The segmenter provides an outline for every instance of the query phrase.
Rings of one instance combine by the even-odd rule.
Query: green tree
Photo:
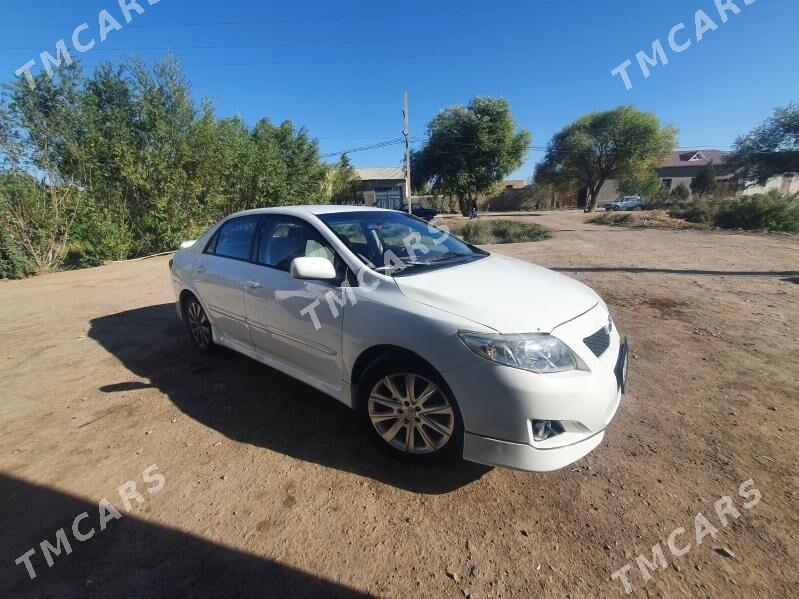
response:
[[[12,260],[22,249],[28,262],[34,264],[37,272],[46,272],[58,268],[66,255],[82,194],[75,178],[63,169],[63,165],[73,160],[78,162],[83,153],[77,140],[80,123],[78,102],[81,71],[77,64],[62,69],[52,78],[43,72],[35,78],[36,85],[33,91],[22,78],[4,89],[0,121],[0,154],[6,167],[0,192],[0,224],[6,261]],[[8,269],[15,272],[25,271],[27,267]]]
[[[218,120],[215,115],[215,108],[207,99],[201,108],[200,118],[193,125],[191,145],[194,149],[192,160],[188,168],[197,187],[199,213],[193,226],[199,232],[205,229],[223,215],[254,206],[255,188],[255,169],[258,161],[254,139],[251,131],[240,115]],[[190,237],[197,236],[193,232]]]
[[[677,129],[672,126],[662,127],[659,120],[654,114],[641,112],[631,106],[623,106],[612,110],[587,114],[557,133],[549,143],[545,157],[536,169],[534,177],[536,182],[562,186],[571,182],[577,182],[589,189],[585,212],[595,211],[598,194],[607,179],[648,173],[677,147]]]
[[[335,204],[352,204],[356,203],[358,186],[360,179],[346,154],[343,154],[338,163],[332,166],[329,171],[328,178],[330,201]]]
[[[712,160],[708,164],[700,168],[696,177],[691,180],[691,189],[692,193],[700,197],[712,194],[716,187],[716,172]]]
[[[438,113],[427,126],[428,140],[422,148],[411,155],[411,168],[413,188],[419,190],[427,188],[434,192],[457,198],[460,212],[466,216],[476,205],[476,196],[490,192],[495,185],[521,165],[530,146],[531,136],[527,130],[517,128],[507,100],[477,96],[466,106],[452,106]]]
[[[690,192],[688,188],[682,182],[672,190],[671,196],[679,201],[683,201],[687,200],[690,196]]]
[[[5,89],[0,105],[0,256],[4,271],[18,276],[30,270],[19,258],[41,271],[59,267],[65,261],[82,266],[174,249],[181,240],[193,238],[227,213],[260,206],[322,202],[330,198],[327,189],[328,166],[321,161],[317,140],[289,121],[276,125],[263,118],[250,128],[239,116],[219,119],[212,101],[197,103],[175,57],[170,55],[150,66],[137,59],[101,65],[88,77],[75,65],[61,67],[54,78],[41,74],[32,90],[22,78]]]
[[[661,179],[655,171],[650,171],[643,174],[628,174],[620,177],[617,184],[618,190],[621,195],[630,196],[639,196],[645,198],[650,198],[656,195],[661,188],[662,184]]]
[[[799,104],[792,103],[787,106],[775,109],[774,116],[746,135],[736,139],[733,155],[728,159],[727,164],[736,169],[739,173],[751,186],[765,184],[770,177],[788,172],[799,172]]]
[[[76,223],[76,234],[71,249],[70,261],[79,266],[97,265],[108,259],[124,259],[135,250],[134,236],[138,231],[137,223],[141,201],[147,201],[148,172],[144,160],[146,136],[138,119],[139,110],[129,68],[125,65],[115,66],[107,63],[100,66],[86,79],[81,93],[79,114],[81,123],[77,142],[83,153],[60,166],[62,170],[77,180],[87,192],[85,201]]]
[[[320,160],[318,144],[316,140],[311,138],[303,127],[298,129],[288,120],[275,127],[268,119],[262,119],[256,124],[253,134],[256,157],[254,168],[254,193],[248,207],[321,203],[326,200],[324,189],[328,168]]]

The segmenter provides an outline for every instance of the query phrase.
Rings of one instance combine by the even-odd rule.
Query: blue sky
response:
[[[738,134],[746,132],[769,115],[774,107],[799,99],[796,59],[799,54],[799,3],[794,0],[760,0],[750,5],[734,0],[741,12],[722,24],[713,0],[640,1],[550,0],[447,1],[394,3],[348,2],[255,3],[242,0],[162,0],[154,6],[139,0],[146,12],[125,25],[117,0],[24,1],[4,0],[0,24],[2,55],[0,81],[10,81],[15,69],[64,38],[70,46],[73,29],[85,21],[91,27],[80,35],[84,44],[94,36],[98,44],[80,57],[87,66],[131,52],[150,60],[163,56],[170,47],[181,61],[198,97],[207,96],[216,101],[220,115],[241,114],[250,124],[265,116],[276,122],[289,119],[308,128],[326,154],[400,137],[402,91],[409,90],[412,136],[421,136],[434,113],[452,104],[465,104],[476,94],[508,99],[518,123],[532,132],[534,147],[544,147],[552,134],[583,113],[629,103],[656,114],[681,129],[680,146],[729,148]],[[397,145],[349,155],[357,166],[400,165],[404,149]],[[643,78],[635,56],[661,38],[670,64],[656,66],[647,80]],[[98,13],[104,8],[124,25],[100,43]],[[719,27],[696,42],[694,14],[702,8]],[[668,48],[668,32],[681,21],[687,27],[676,36],[679,44],[691,39],[691,47],[679,54]],[[609,72],[627,59],[631,59],[632,91]],[[528,179],[542,152],[534,148],[514,177]]]

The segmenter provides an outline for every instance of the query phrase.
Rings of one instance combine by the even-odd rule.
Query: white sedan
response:
[[[177,251],[170,267],[179,316],[185,321],[193,345],[204,354],[222,346],[244,354],[320,390],[354,409],[378,444],[396,456],[423,462],[455,455],[479,463],[537,471],[552,471],[576,461],[599,445],[624,393],[627,365],[627,343],[617,332],[604,301],[587,286],[544,268],[478,249],[426,222],[398,211],[335,206],[301,206],[252,210],[228,216],[190,246]]]

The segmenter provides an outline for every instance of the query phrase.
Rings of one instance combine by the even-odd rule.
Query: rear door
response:
[[[246,318],[244,287],[252,266],[251,262],[254,250],[256,233],[261,220],[261,216],[247,216],[228,220],[211,239],[205,249],[193,274],[196,289],[218,332],[228,340],[251,349],[253,344]]]
[[[258,272],[245,290],[247,318],[253,341],[257,349],[309,375],[330,387],[339,388],[341,384],[341,351],[344,307],[339,302],[348,301],[340,282],[297,280],[290,274],[292,259],[303,256],[319,256],[327,258],[336,263],[339,259],[322,235],[309,223],[294,216],[271,215],[262,222],[259,246],[256,256]]]

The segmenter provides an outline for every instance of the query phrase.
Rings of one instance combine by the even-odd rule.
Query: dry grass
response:
[[[625,226],[635,228],[683,229],[708,228],[704,224],[692,223],[682,219],[673,217],[666,210],[651,210],[617,214],[617,213],[612,214],[608,213],[596,216],[588,221],[589,223],[617,226]]]
[[[456,224],[451,227],[453,233],[468,242],[477,245],[500,244],[540,241],[551,237],[547,228],[537,224],[519,222],[508,220],[471,220],[460,225]]]

